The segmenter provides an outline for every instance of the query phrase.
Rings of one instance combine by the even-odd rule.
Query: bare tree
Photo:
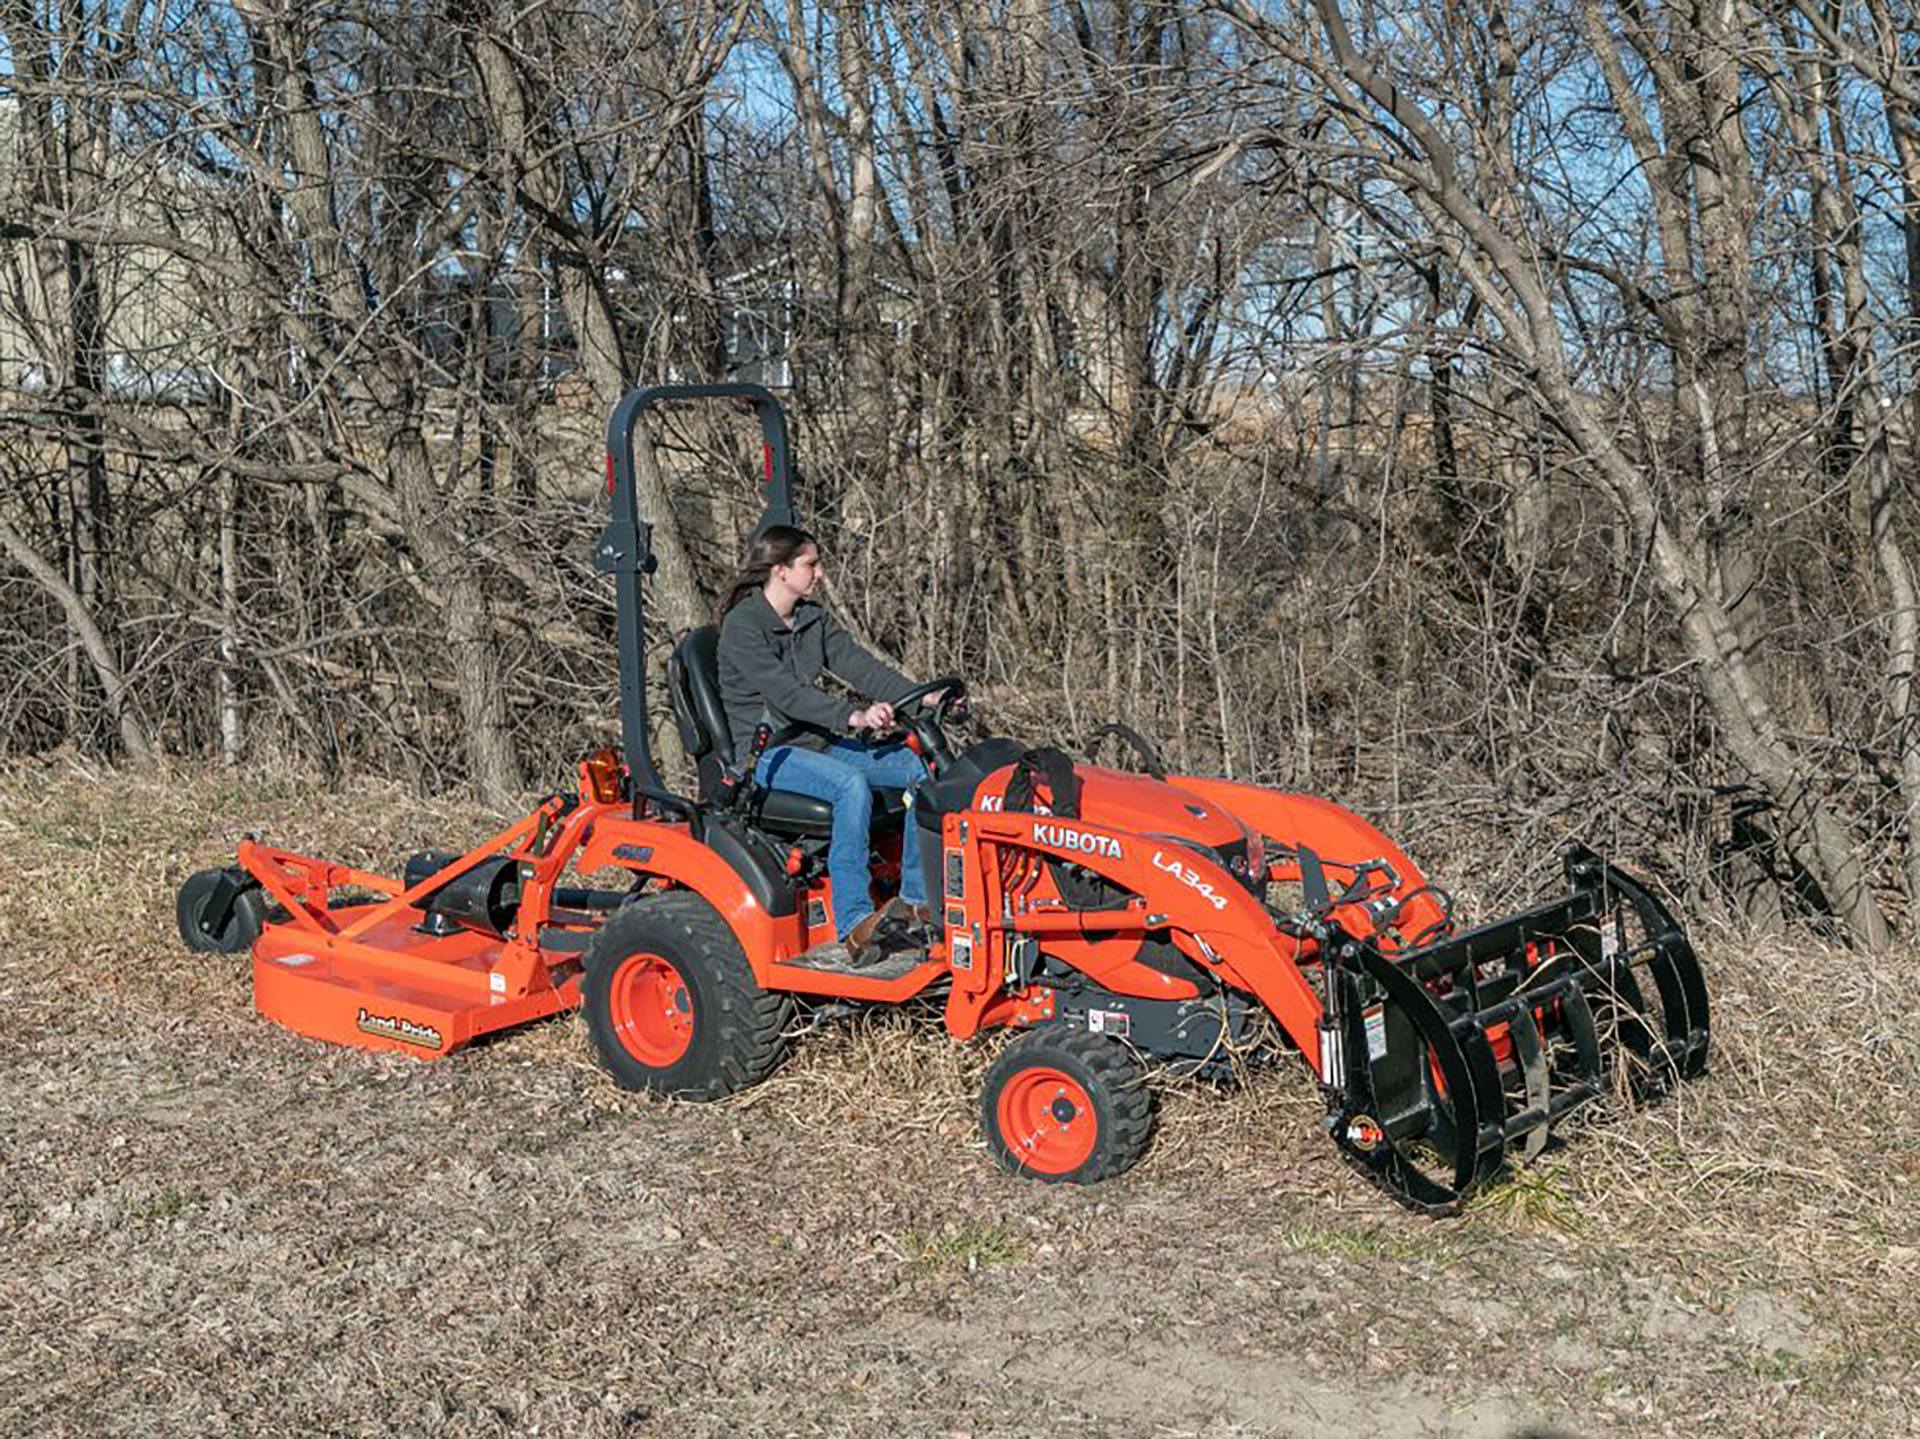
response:
[[[1679,225],[1686,205],[1707,216],[1699,230],[1705,253],[1695,251],[1691,226],[1668,235],[1662,252],[1671,267],[1660,290],[1594,261],[1583,267],[1616,281],[1633,307],[1657,313],[1675,362],[1674,385],[1697,414],[1702,487],[1698,511],[1663,497],[1574,369],[1578,354],[1563,326],[1549,278],[1584,258],[1557,253],[1523,228],[1499,222],[1485,192],[1524,183],[1522,169],[1486,153],[1489,137],[1384,56],[1362,52],[1336,0],[1315,0],[1321,48],[1244,6],[1242,22],[1323,88],[1343,140],[1405,196],[1423,237],[1474,290],[1505,351],[1566,437],[1572,459],[1618,506],[1677,625],[1732,757],[1762,786],[1784,819],[1788,842],[1859,943],[1884,949],[1891,931],[1843,819],[1832,810],[1782,727],[1750,634],[1743,632],[1726,541],[1727,478],[1744,450],[1740,369],[1745,343],[1744,143],[1738,133],[1723,64],[1709,83],[1693,78],[1729,41],[1718,28],[1688,29],[1670,11],[1671,33],[1655,37],[1632,10],[1624,43],[1636,47],[1681,142],[1696,146],[1684,164],[1664,163],[1652,173],[1658,216]],[[1663,161],[1614,47],[1621,43],[1588,7],[1589,38],[1612,91],[1621,128],[1648,164]],[[1697,253],[1712,273],[1716,259],[1734,268],[1701,288],[1692,278]],[[1538,213],[1538,204],[1512,205],[1515,212]]]
[[[44,421],[64,450],[65,474],[53,504],[65,510],[64,565],[51,561],[17,529],[0,519],[0,543],[59,603],[79,652],[87,656],[124,751],[135,764],[152,764],[156,753],[125,680],[111,625],[112,496],[101,417],[106,389],[105,307],[98,249],[84,237],[85,226],[113,210],[111,136],[120,118],[116,82],[131,15],[40,7],[27,0],[12,0],[0,9],[0,34],[14,70],[14,216],[0,218],[5,233],[24,242],[25,275],[15,268],[12,288],[35,296],[26,335],[37,359],[40,388],[51,404]],[[76,707],[82,694],[77,671],[70,671],[69,692]]]
[[[159,29],[141,7],[0,1],[9,70],[0,103],[0,752],[70,742],[133,761],[165,751],[388,765],[425,784],[471,784],[498,806],[614,732],[608,594],[585,560],[600,521],[603,414],[634,383],[740,374],[782,383],[800,444],[802,509],[825,537],[842,611],[910,669],[967,672],[1020,729],[1066,739],[1119,716],[1158,736],[1179,763],[1326,791],[1485,854],[1489,876],[1524,867],[1556,837],[1598,831],[1701,899],[1723,891],[1758,921],[1806,913],[1876,947],[1912,917],[1920,876],[1911,466],[1920,419],[1920,137],[1909,18],[1883,0],[1696,7],[1414,4],[1396,11],[1214,0],[1017,0],[1004,7],[708,0],[513,8],[484,0],[202,7]],[[661,641],[698,622],[752,519],[757,456],[727,413],[664,420],[640,456],[662,566],[652,582]]]

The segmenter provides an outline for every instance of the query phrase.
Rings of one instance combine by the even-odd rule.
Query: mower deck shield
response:
[[[550,903],[562,863],[601,806],[570,804],[556,797],[463,855],[447,856],[409,880],[397,880],[247,839],[239,848],[240,865],[280,908],[252,944],[255,1005],[264,1016],[299,1034],[336,1043],[438,1059],[482,1035],[563,1011],[579,1004],[580,936],[588,917],[565,915]],[[493,891],[511,879],[518,911],[510,917],[492,913]],[[464,876],[475,876],[474,891],[444,905],[434,898],[462,885]],[[487,932],[503,917],[518,918],[525,932]],[[519,905],[519,886],[524,882],[538,897]],[[333,898],[339,890],[376,898]]]
[[[405,922],[383,921],[362,943],[327,941],[281,926],[270,926],[253,948],[253,1002],[261,1014],[298,1034],[363,1049],[389,1049],[419,1059],[442,1059],[478,1037],[564,1011],[580,1003],[578,973],[557,984],[540,984],[517,996],[492,990],[496,975],[503,974],[503,941],[476,934],[454,934],[433,940],[434,958],[408,965],[405,939],[421,943]]]
[[[564,1011],[579,1003],[577,966],[564,978],[546,968],[576,957],[557,953],[532,966],[516,962],[518,944],[467,930],[436,936],[420,932],[421,910],[402,910],[382,918],[354,939],[320,935],[286,925],[269,925],[253,948],[254,1003],[262,1015],[297,1033],[331,1042],[428,1058],[442,1058],[482,1035]],[[340,920],[360,919],[376,906],[340,906],[331,913]]]

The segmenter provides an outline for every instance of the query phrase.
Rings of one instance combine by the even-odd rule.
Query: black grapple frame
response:
[[[1565,897],[1427,946],[1388,956],[1368,940],[1338,932],[1324,936],[1326,1008],[1321,1027],[1327,1126],[1338,1147],[1387,1189],[1416,1209],[1443,1213],[1505,1166],[1510,1154],[1530,1160],[1546,1146],[1556,1126],[1618,1082],[1633,1099],[1650,1099],[1704,1071],[1709,1044],[1709,1006],[1702,970],[1680,925],[1644,885],[1583,847],[1567,853]]]

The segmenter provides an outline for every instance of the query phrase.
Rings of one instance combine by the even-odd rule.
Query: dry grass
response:
[[[8,882],[0,893],[0,1246],[0,1430],[41,1433],[335,1432],[625,1434],[704,1432],[1511,1433],[1533,1425],[1577,1433],[1908,1434],[1920,1343],[1920,1159],[1910,1115],[1920,1084],[1920,963],[1704,935],[1718,1010],[1714,1073],[1675,1102],[1599,1125],[1457,1221],[1430,1224],[1398,1212],[1334,1161],[1305,1074],[1274,1072],[1246,1091],[1169,1090],[1157,1147],[1133,1175],[1090,1192],[1004,1177],[982,1152],[972,1109],[989,1046],[953,1046],[928,1016],[906,1012],[824,1024],[762,1088],[718,1107],[654,1102],[619,1093],[596,1071],[575,1020],[538,1025],[434,1066],[325,1048],[277,1031],[251,1012],[244,963],[185,954],[173,934],[171,893],[187,871],[226,856],[243,828],[387,868],[410,848],[480,836],[489,817],[366,781],[328,795],[281,773],[139,782],[61,761],[0,775]]]

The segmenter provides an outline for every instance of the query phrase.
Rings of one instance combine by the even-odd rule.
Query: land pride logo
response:
[[[1081,831],[1054,824],[1041,824],[1034,827],[1033,835],[1036,842],[1058,848],[1117,860],[1123,858],[1122,848],[1117,840],[1110,836]]]
[[[382,1016],[371,1013],[366,1007],[359,1007],[357,1017],[357,1027],[367,1033],[435,1050],[442,1048],[443,1041],[441,1033],[431,1026],[420,1024],[400,1016]]]

